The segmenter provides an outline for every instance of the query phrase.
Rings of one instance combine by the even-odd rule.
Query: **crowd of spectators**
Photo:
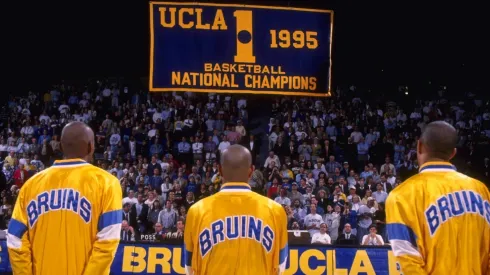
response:
[[[60,84],[44,93],[29,92],[27,97],[11,96],[2,116],[0,151],[3,166],[0,181],[2,204],[0,208],[0,228],[6,228],[17,194],[26,180],[62,157],[59,139],[62,127],[70,121],[82,121],[93,127],[96,137],[96,147],[94,164],[110,172],[120,180],[123,192],[122,241],[147,240],[147,234],[153,234],[158,239],[181,238],[185,225],[186,212],[193,203],[216,192],[223,182],[218,168],[219,153],[232,144],[239,143],[250,149],[256,168],[248,181],[254,190],[284,205],[290,230],[308,230],[314,243],[346,243],[370,245],[383,245],[386,241],[384,203],[390,191],[405,179],[417,173],[416,142],[425,125],[432,120],[443,119],[456,126],[460,136],[458,160],[460,170],[489,184],[488,144],[490,133],[490,115],[487,103],[471,96],[462,101],[448,101],[442,97],[426,101],[416,101],[409,110],[391,101],[371,100],[359,97],[353,87],[330,98],[280,97],[270,106],[272,115],[267,131],[269,155],[261,155],[260,144],[250,133],[246,98],[228,95],[181,93],[163,94],[129,89],[125,86],[104,81],[97,81],[82,87]]]
[[[63,126],[72,121],[83,121],[94,129],[96,142],[95,146],[94,163],[120,179],[124,199],[122,203],[124,211],[121,238],[128,241],[140,239],[143,234],[155,233],[159,236],[181,238],[185,223],[186,211],[196,201],[212,194],[219,189],[221,178],[217,172],[219,153],[232,144],[249,140],[246,127],[248,119],[247,99],[226,95],[181,93],[165,94],[131,91],[126,87],[105,81],[98,81],[82,87],[58,85],[44,93],[29,92],[27,97],[10,97],[1,128],[0,151],[3,166],[0,181],[2,202],[0,227],[6,228],[18,191],[27,180],[36,173],[48,167],[57,159],[61,159],[60,136]]]
[[[346,243],[345,238],[364,245],[383,245],[386,240],[384,203],[389,193],[406,179],[417,173],[419,166],[416,155],[416,143],[425,125],[433,120],[443,120],[455,126],[459,134],[458,159],[454,160],[462,172],[479,179],[489,185],[489,159],[490,115],[488,103],[470,95],[466,100],[450,101],[445,99],[443,90],[438,93],[439,97],[428,101],[418,101],[406,110],[393,101],[375,104],[357,96],[355,87],[351,87],[348,92],[349,96],[326,99],[290,98],[278,98],[272,106],[273,113],[269,125],[269,155],[263,164],[263,192],[286,208],[288,219],[288,228],[294,230],[308,230],[316,243]]]

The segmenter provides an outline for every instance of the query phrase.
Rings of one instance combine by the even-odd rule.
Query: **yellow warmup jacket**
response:
[[[214,274],[267,275],[272,274],[276,275],[284,271],[288,254],[287,221],[285,211],[282,206],[272,200],[251,191],[249,185],[245,183],[225,183],[218,193],[199,201],[192,206],[188,212],[186,220],[186,228],[184,232],[186,270],[188,274],[192,272],[196,275]]]
[[[119,242],[122,217],[122,191],[118,180],[107,172],[79,159],[56,161],[53,166],[37,174],[27,181],[21,189],[8,227],[7,244],[13,273],[17,275],[30,274],[41,275],[77,275],[81,274],[94,275],[101,275],[108,274]]]
[[[429,162],[420,167],[420,173],[410,178],[392,191],[389,195],[386,203],[387,231],[393,252],[397,259],[399,268],[404,275],[443,274],[456,274],[481,275],[490,274],[490,192],[483,183],[457,172],[454,166],[446,162]]]

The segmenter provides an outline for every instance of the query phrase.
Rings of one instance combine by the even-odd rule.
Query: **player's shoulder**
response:
[[[462,173],[457,172],[453,174],[457,174],[458,180],[458,182],[464,182],[464,183],[462,187],[464,189],[471,189],[478,192],[479,193],[484,196],[488,200],[490,200],[490,191],[486,185],[484,183],[477,179],[471,177]]]
[[[427,180],[420,176],[422,174],[418,174],[409,178],[400,184],[390,192],[387,198],[386,203],[387,205],[399,201],[404,201],[409,200],[415,196],[417,196],[420,190],[420,186]]]
[[[420,173],[409,178],[400,184],[390,192],[390,195],[406,194],[421,184],[427,180],[422,177]]]
[[[204,209],[205,208],[211,205],[211,202],[215,200],[214,196],[209,196],[204,198],[203,198],[191,205],[188,211],[189,213],[191,212],[198,213]]]
[[[105,170],[97,166],[90,164],[88,164],[80,167],[85,171],[89,171],[93,173],[98,175],[110,177],[114,177],[112,174]]]
[[[251,196],[255,197],[254,198],[259,204],[264,211],[268,211],[267,210],[276,214],[283,213],[285,213],[284,207],[282,205],[275,201],[263,195],[253,192],[252,192]]]
[[[91,164],[81,166],[79,171],[78,171],[81,177],[83,177],[87,176],[93,178],[94,178],[99,182],[109,184],[113,183],[112,184],[116,183],[119,184],[119,180],[113,175],[107,171],[101,168]]]
[[[45,169],[39,172],[38,172],[29,178],[22,186],[21,191],[22,189],[24,190],[28,189],[32,186],[31,185],[37,186],[38,184],[38,182],[43,181],[46,176],[50,173],[50,168],[46,169]]]

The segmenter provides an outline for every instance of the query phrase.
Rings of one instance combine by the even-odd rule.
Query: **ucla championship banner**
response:
[[[389,247],[368,248],[364,249],[334,247],[330,246],[290,246],[286,275],[298,274],[311,275],[342,275],[365,274],[371,275],[392,274],[398,274],[394,257]],[[183,246],[173,245],[134,243],[136,244],[120,243],[110,273],[114,275],[133,274],[185,274],[183,251]],[[6,241],[0,241],[0,274],[11,271],[6,245]]]
[[[333,11],[280,7],[227,4],[150,2],[150,72],[149,83],[150,91],[170,92],[175,91],[271,94],[315,96],[330,96],[331,54],[333,23]]]

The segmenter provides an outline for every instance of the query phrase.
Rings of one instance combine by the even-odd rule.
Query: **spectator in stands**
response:
[[[187,207],[219,190],[222,180],[218,170],[219,149],[234,140],[250,148],[254,162],[258,162],[263,169],[255,169],[249,181],[253,189],[275,200],[290,200],[292,215],[300,229],[305,229],[305,218],[311,204],[316,204],[317,214],[339,204],[344,206],[339,227],[350,222],[352,230],[357,227],[359,239],[366,234],[371,224],[378,224],[380,235],[384,237],[382,226],[378,222],[383,206],[379,207],[371,192],[377,192],[378,183],[382,183],[382,192],[388,193],[399,183],[418,172],[415,143],[424,125],[435,119],[444,119],[456,125],[460,138],[456,165],[461,170],[489,182],[489,156],[490,116],[485,104],[476,105],[474,97],[460,102],[438,97],[430,102],[402,102],[385,104],[381,98],[364,98],[349,90],[332,98],[318,99],[282,97],[272,103],[272,116],[269,125],[261,125],[251,133],[248,123],[254,114],[245,109],[256,102],[263,108],[263,103],[214,94],[171,93],[166,94],[150,93],[106,81],[88,83],[87,88],[58,85],[43,94],[31,93],[23,97],[12,97],[6,106],[7,114],[0,132],[0,156],[5,157],[2,173],[6,180],[0,187],[14,201],[20,184],[19,172],[14,179],[15,170],[23,163],[28,177],[50,166],[54,160],[61,157],[58,137],[63,126],[73,120],[81,120],[98,130],[96,134],[96,164],[119,177],[125,196],[123,203],[137,204],[140,193],[144,202],[170,202],[169,212],[176,212],[183,205]],[[177,218],[162,221],[166,232],[177,227]],[[266,149],[260,146],[261,136],[249,134],[265,130]],[[359,203],[350,190],[354,186],[356,195],[363,199]],[[150,221],[144,231],[153,231]],[[130,225],[138,222],[127,218]],[[270,149],[269,155],[260,152]]]
[[[127,221],[125,220],[122,221],[121,230],[121,241],[127,241],[125,242],[131,241],[135,241],[136,239],[136,235],[134,230],[133,227],[129,226]]]
[[[140,235],[145,233],[146,231],[148,218],[149,208],[147,204],[145,204],[144,195],[140,193],[137,196],[137,203],[133,204],[130,211],[130,219],[132,223],[130,225],[134,228],[135,228],[137,234]]]
[[[304,219],[304,224],[305,228],[309,231],[311,237],[316,233],[318,233],[320,228],[320,224],[323,223],[323,219],[320,215],[316,213],[316,205],[312,204],[310,207],[310,214],[306,215]]]
[[[373,225],[369,227],[369,234],[364,235],[362,239],[362,245],[379,246],[384,245],[383,237],[377,234],[377,230],[375,225]]]
[[[275,198],[275,201],[282,205],[290,206],[291,205],[291,201],[287,196],[287,190],[285,188],[281,188],[280,193],[280,195]]]
[[[185,228],[184,220],[180,219],[176,221],[176,227],[174,231],[172,232],[167,232],[166,234],[166,238],[169,239],[183,239],[184,228]]]
[[[337,241],[337,244],[346,245],[356,245],[358,244],[358,240],[356,234],[355,236],[355,232],[351,229],[351,224],[347,223],[344,226],[344,228],[343,233],[339,235],[339,237]]]
[[[124,204],[129,203],[131,205],[136,204],[138,202],[137,198],[134,197],[134,192],[133,190],[129,190],[128,192],[128,196],[124,198],[123,199],[122,203]]]
[[[328,228],[326,223],[321,223],[320,226],[320,231],[314,234],[311,239],[311,243],[314,244],[331,244],[332,242],[332,241],[329,235],[327,234],[327,230]]]
[[[171,200],[167,200],[165,206],[165,208],[161,211],[160,212],[158,219],[158,223],[161,223],[163,227],[163,230],[167,232],[172,230],[175,226],[177,221],[178,215],[177,211],[172,208],[172,202]]]
[[[383,240],[388,240],[387,235],[387,233],[385,229],[386,223],[386,216],[384,206],[385,206],[384,202],[378,204],[378,208],[375,212],[373,216],[373,220],[379,233],[383,238]]]
[[[270,150],[269,155],[265,161],[264,166],[267,169],[271,169],[280,167],[280,162],[279,157],[273,152],[275,151],[271,151]]]
[[[28,181],[29,175],[26,169],[25,171],[24,164],[19,164],[18,167],[18,169],[14,171],[13,175],[14,183],[20,189],[27,179]]]
[[[154,226],[155,233],[156,239],[156,240],[161,241],[166,237],[165,232],[161,223],[157,222],[156,222]]]
[[[154,228],[158,221],[159,215],[162,209],[161,204],[159,200],[154,200],[148,214],[148,228]]]
[[[377,186],[377,191],[372,193],[373,198],[375,199],[378,204],[382,202],[385,202],[388,196],[387,191],[386,193],[383,189],[383,183],[378,183]],[[385,180],[384,185],[386,186],[390,186]],[[384,176],[381,177],[384,178]]]

